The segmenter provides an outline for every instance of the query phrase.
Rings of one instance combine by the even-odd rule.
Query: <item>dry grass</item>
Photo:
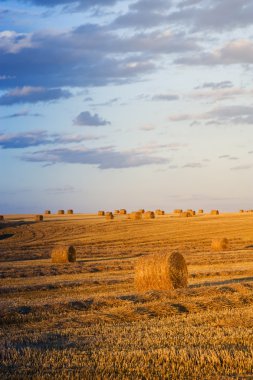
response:
[[[137,262],[135,270],[135,286],[138,291],[159,290],[169,290],[179,288],[183,288],[187,286],[188,280],[188,272],[186,263],[183,255],[176,251],[171,253],[161,253],[143,257],[145,258],[140,258]]]
[[[211,246],[212,250],[217,251],[222,251],[228,248],[229,242],[227,238],[222,238],[218,239],[213,239],[211,243]]]
[[[53,248],[51,255],[52,264],[53,263],[64,263],[75,262],[76,260],[76,252],[75,248],[71,245],[72,246],[64,246],[60,245]]]
[[[252,313],[253,308],[253,213],[241,213],[223,214],[216,218],[208,214],[185,219],[170,214],[151,221],[141,220],[135,223],[119,215],[112,224],[97,215],[43,216],[47,223],[34,223],[34,215],[6,215],[0,229],[0,258],[1,262],[0,285],[0,337],[1,351],[0,378],[5,379],[119,379],[199,379],[222,380],[251,378],[253,371]],[[187,263],[189,275],[187,289],[154,290],[143,293],[136,292],[134,282],[134,268],[140,257],[167,251],[181,251]],[[77,262],[57,264],[50,261],[51,249],[57,244],[74,245],[78,253]],[[213,252],[209,244],[212,240],[225,236],[229,241],[229,250]]]

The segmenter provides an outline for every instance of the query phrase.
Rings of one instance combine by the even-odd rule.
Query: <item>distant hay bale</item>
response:
[[[114,210],[114,214],[117,215],[118,215],[120,211],[118,210]]]
[[[184,211],[181,209],[176,209],[172,212],[176,214],[180,214]]]
[[[138,220],[142,219],[142,213],[138,212],[132,212],[129,214],[129,218],[133,220]]]
[[[174,252],[170,253],[163,253],[155,254],[143,257],[138,260],[135,269],[135,286],[138,291],[159,290],[169,290],[179,288],[183,288],[187,287],[188,281],[188,272],[186,263],[183,255],[178,252]]]
[[[51,211],[50,210],[46,210],[45,209],[44,214],[47,215],[51,214]]]
[[[127,213],[126,209],[120,209],[120,214],[122,215],[126,215]]]
[[[76,260],[76,252],[75,248],[71,245],[69,246],[58,246],[54,247],[51,253],[51,258],[53,263],[62,263],[75,262]]]
[[[104,216],[105,214],[105,212],[101,210],[99,211],[98,212],[98,216]]]
[[[204,212],[204,210],[203,209],[199,209],[198,212],[198,214],[203,214]]]
[[[3,221],[4,220],[4,216],[2,215],[0,215],[0,221]]]
[[[241,208],[240,213],[244,213],[244,210],[242,209]]]
[[[154,219],[155,217],[155,213],[152,211],[147,211],[143,214],[143,218],[148,219]]]
[[[179,214],[181,215],[179,216],[184,217],[192,217],[193,216],[191,212],[186,211]]]
[[[138,213],[139,212],[143,214],[145,213],[145,209],[139,209]]]
[[[212,250],[217,251],[219,251],[227,249],[228,247],[229,242],[227,238],[219,238],[217,239],[213,239],[211,243],[211,246]]]
[[[106,220],[111,220],[115,217],[114,216],[112,212],[106,212],[105,217],[106,215]]]
[[[43,215],[35,215],[35,221],[40,222],[38,221],[43,221]]]
[[[158,215],[164,215],[165,213],[163,210],[159,209],[158,209],[154,212]]]
[[[67,210],[67,214],[73,214],[74,213],[72,209],[68,209],[70,210]]]
[[[66,212],[63,210],[58,210],[57,214],[58,213],[60,215],[64,214]]]
[[[219,210],[211,210],[210,214],[213,215],[219,215]]]

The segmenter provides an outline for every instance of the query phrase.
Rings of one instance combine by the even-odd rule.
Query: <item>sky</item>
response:
[[[15,0],[1,0],[0,8],[0,213],[29,213],[72,208],[77,212],[92,212],[125,208],[129,210],[161,208],[168,212],[176,208],[230,211],[253,208],[252,192],[253,188],[253,70],[253,0]]]

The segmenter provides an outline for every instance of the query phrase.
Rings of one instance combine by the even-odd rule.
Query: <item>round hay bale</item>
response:
[[[164,215],[165,213],[163,210],[159,209],[158,209],[154,212],[158,215]]]
[[[244,213],[244,210],[242,209],[241,208],[240,213]]]
[[[114,214],[117,215],[121,212],[118,210],[114,210]]]
[[[72,209],[68,209],[70,210],[67,210],[67,214],[73,214],[74,213]]]
[[[145,209],[139,209],[138,213],[139,212],[143,214],[145,213]]]
[[[44,214],[47,215],[51,214],[51,211],[50,210],[46,210],[45,209]]]
[[[66,212],[63,210],[58,210],[57,214],[58,213],[60,215],[64,214]]]
[[[180,216],[183,217],[192,217],[192,213],[187,211],[180,213]]]
[[[211,210],[210,214],[213,215],[219,215],[219,210]]]
[[[42,221],[43,221],[43,215],[35,215],[35,221],[39,222]]]
[[[191,216],[195,216],[196,214],[197,213],[193,210],[189,211],[191,215]]]
[[[121,209],[120,212],[121,215],[126,215],[127,213],[126,209]]]
[[[133,212],[129,214],[129,218],[133,220],[138,220],[142,219],[142,213],[138,212]]]
[[[0,221],[3,221],[4,220],[4,216],[2,215],[0,215]]]
[[[180,214],[184,211],[181,209],[175,209],[173,212],[173,213]]]
[[[106,220],[111,220],[115,217],[114,216],[112,212],[106,212],[105,217],[106,215]]]
[[[53,263],[62,263],[75,262],[76,260],[76,252],[75,248],[71,245],[70,246],[66,246],[62,245],[64,246],[58,246],[54,247],[51,253],[51,258]]]
[[[155,217],[155,213],[152,211],[146,211],[143,215],[144,218],[147,219],[154,219]]]
[[[220,251],[224,250],[228,248],[229,242],[227,238],[215,238],[217,239],[213,239],[211,243],[211,249],[215,251]]]
[[[105,214],[105,212],[101,210],[99,211],[98,212],[98,216],[104,216]]]
[[[183,288],[187,287],[188,281],[188,272],[186,263],[183,255],[176,251],[171,253],[161,253],[147,256],[140,258],[137,262],[135,269],[135,286],[138,291],[159,290],[167,290],[179,288]]]
[[[199,209],[198,212],[198,214],[203,214],[204,212],[204,210],[203,209]]]

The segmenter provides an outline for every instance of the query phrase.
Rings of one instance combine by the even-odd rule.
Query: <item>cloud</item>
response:
[[[97,114],[92,115],[90,112],[86,111],[82,112],[73,120],[74,124],[80,126],[104,126],[110,124],[110,122],[104,119],[103,119]]]
[[[253,13],[253,5],[251,0],[207,0],[190,0],[188,1],[182,1],[179,5],[179,9],[170,13],[169,20],[171,23],[182,24],[187,24],[195,31],[199,31],[210,30],[215,32],[217,31],[234,29],[239,28],[245,28],[250,25],[252,25]]]
[[[174,101],[179,99],[179,96],[174,94],[156,94],[158,95],[154,95],[152,98],[153,101]]]
[[[189,51],[198,51],[199,47],[194,38],[189,38],[185,33],[176,33],[166,30],[147,31],[134,34],[121,34],[111,30],[109,26],[104,26],[85,24],[66,32],[49,31],[29,33],[30,46],[20,45],[19,36],[13,39],[8,33],[6,37],[0,36],[1,74],[7,78],[0,81],[0,88],[6,89],[13,88],[14,84],[18,82],[20,87],[47,88],[54,90],[64,87],[73,87],[104,86],[108,84],[122,84],[142,79],[146,75],[157,70],[157,63],[162,54],[172,54]],[[6,40],[3,45],[2,39]],[[16,78],[14,82],[12,76]]]
[[[204,166],[200,163],[188,163],[182,166],[184,168],[201,168]]]
[[[118,0],[18,0],[19,2],[24,3],[29,3],[36,6],[40,6],[47,7],[51,8],[57,6],[69,6],[73,5],[76,10],[78,11],[83,10],[87,10],[91,8],[99,6],[100,7],[104,7],[116,4]]]
[[[253,41],[246,39],[240,39],[228,42],[226,45],[219,49],[214,50],[211,52],[206,52],[193,56],[183,57],[177,58],[174,62],[178,64],[191,65],[201,65],[208,66],[221,65],[244,64],[253,64]]]
[[[67,186],[60,187],[46,188],[44,191],[48,192],[46,193],[59,194],[72,193],[76,191],[76,190],[73,186],[69,185],[65,185]]]
[[[246,165],[242,165],[236,166],[231,168],[231,170],[237,171],[244,170],[252,169],[253,165],[251,164],[244,164]]]
[[[58,88],[54,88],[48,89],[42,87],[38,87],[24,86],[25,87],[16,88],[5,93],[0,97],[0,105],[5,106],[16,104],[31,103],[45,102],[54,101],[60,99],[66,99],[71,97],[73,95],[69,91]]]
[[[31,131],[27,132],[8,134],[0,134],[0,147],[3,149],[21,149],[43,145],[49,145],[73,143],[79,143],[83,141],[90,140],[96,140],[99,138],[93,136],[73,135],[69,135],[49,134],[45,131]]]
[[[156,164],[166,164],[169,160],[165,158],[153,156],[135,151],[134,150],[121,152],[117,151],[110,147],[108,148],[93,148],[95,149],[83,148],[68,149],[66,148],[40,151],[29,154],[23,155],[22,160],[30,162],[39,162],[51,164],[62,163],[75,164],[94,165],[101,169],[117,169],[138,167]]]
[[[32,113],[28,110],[22,110],[17,112],[16,112],[12,114],[7,115],[0,117],[0,119],[9,119],[23,117],[31,116],[32,117],[39,117],[43,116],[39,113]]]
[[[231,81],[222,81],[220,82],[206,82],[204,83],[200,86],[195,87],[195,89],[207,89],[205,88],[212,89],[224,89],[233,87],[233,85]]]
[[[148,131],[151,131],[155,130],[155,126],[154,126],[150,124],[147,124],[145,125],[140,128],[140,130],[146,131],[150,132]]]

